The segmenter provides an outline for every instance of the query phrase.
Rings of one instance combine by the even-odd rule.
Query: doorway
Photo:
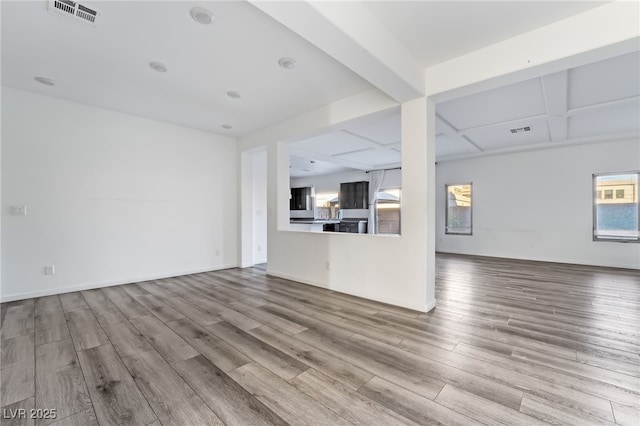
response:
[[[242,232],[241,267],[248,267],[258,266],[265,271],[268,257],[267,248],[267,219],[268,215],[267,200],[267,149],[259,149],[242,153]]]

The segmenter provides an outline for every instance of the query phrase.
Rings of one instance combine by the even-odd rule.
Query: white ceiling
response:
[[[637,137],[640,130],[640,53],[636,52],[595,63],[442,103],[437,105],[437,135],[436,156],[440,160],[472,153],[486,153],[527,149],[534,147],[551,147],[558,144],[584,143],[621,137]],[[529,126],[531,131],[514,133],[509,130]]]
[[[296,177],[333,173],[351,170],[371,170],[379,168],[396,167],[401,161],[400,120],[400,107],[357,119],[343,124],[338,128],[316,136],[293,142],[289,145],[291,155],[290,170],[290,177]],[[309,168],[308,164],[311,159],[321,163],[322,167]],[[334,165],[334,170],[326,165]]]
[[[603,61],[441,103],[436,106],[436,159],[441,160],[502,152],[552,147],[558,144],[585,143],[622,137],[637,137],[640,132],[640,53],[636,52]],[[394,110],[342,125],[340,129],[312,138],[292,143],[291,149],[296,155],[309,159],[322,159],[346,167],[366,170],[400,166],[400,111]],[[529,127],[529,131],[512,133],[511,129]],[[299,171],[292,168],[292,176]]]
[[[341,166],[331,162],[310,159],[294,155],[290,155],[290,177],[300,177],[331,174],[343,172],[351,169]]]
[[[49,13],[47,1],[2,2],[2,84],[7,86],[219,133],[236,136],[246,134],[311,109],[330,103],[371,87],[368,83],[329,56],[246,2],[118,2],[81,1],[83,5],[94,8],[101,14],[96,27]],[[189,13],[193,6],[205,7],[216,16],[212,25],[201,25],[192,20]],[[280,68],[277,61],[283,56],[297,60],[297,67],[291,71]],[[168,72],[159,74],[148,66],[152,60],[167,64]],[[33,81],[35,76],[48,77],[57,83],[52,88]],[[243,96],[239,99],[228,98],[227,91],[237,91]],[[232,124],[233,130],[222,129],[223,124]]]
[[[246,2],[130,1],[82,2],[100,12],[100,22],[94,27],[48,13],[48,1],[0,2],[2,13],[2,85],[238,137],[372,87],[368,82],[258,8]],[[638,134],[640,59],[636,53],[438,104],[436,156],[441,159],[565,143],[587,142],[605,136]],[[361,3],[364,10],[423,66],[436,64],[604,4],[598,1],[369,1]],[[291,146],[295,156],[316,160],[315,171],[338,167],[369,169],[397,166],[400,162],[400,122],[398,109],[370,117],[365,117]],[[199,25],[188,14],[193,6],[205,7],[216,16],[212,25]],[[297,68],[285,71],[276,64],[284,56],[297,59]],[[167,73],[157,73],[148,66],[152,60],[167,64]],[[48,87],[33,81],[37,75],[55,80],[56,86]],[[530,126],[532,131],[512,134],[509,129]],[[238,100],[226,96],[227,91],[237,91],[243,96]],[[330,39],[339,29],[329,26],[325,36]],[[221,128],[225,123],[234,126],[231,130]]]
[[[426,67],[437,64],[577,14],[608,2],[605,1],[541,1],[369,1],[363,3],[392,34]]]

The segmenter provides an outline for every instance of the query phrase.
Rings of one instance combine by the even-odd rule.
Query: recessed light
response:
[[[233,128],[233,126],[228,124],[223,124],[221,127],[228,130]]]
[[[54,86],[55,84],[55,82],[49,78],[41,77],[37,76],[39,77],[35,77],[34,80],[44,85],[49,86]]]
[[[289,70],[295,68],[297,64],[295,60],[291,58],[283,57],[278,60],[278,62],[279,66],[285,69]]]
[[[237,99],[241,97],[240,93],[236,91],[229,91],[226,93],[228,97],[232,98]]]
[[[149,65],[152,69],[158,72],[162,72],[163,73],[168,71],[168,69],[166,65],[162,63],[158,62],[151,62]]]
[[[208,25],[212,23],[215,18],[213,14],[207,10],[203,8],[199,7],[193,7],[190,12],[192,19],[197,22],[204,25]]]

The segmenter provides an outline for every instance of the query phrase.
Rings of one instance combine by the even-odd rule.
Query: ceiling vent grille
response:
[[[97,11],[70,0],[49,0],[49,11],[55,14],[76,20],[80,22],[84,22],[95,26],[100,15]]]
[[[527,132],[531,131],[531,127],[530,126],[527,126],[523,127],[510,129],[510,132],[513,134]]]

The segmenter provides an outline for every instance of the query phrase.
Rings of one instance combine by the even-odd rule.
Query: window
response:
[[[466,184],[446,185],[446,193],[447,201],[446,205],[445,234],[451,234],[472,235],[472,183]]]
[[[338,193],[316,193],[316,209],[315,216],[317,219],[326,220],[337,219],[338,215],[339,208],[338,197]]]
[[[400,201],[400,189],[386,189],[377,193],[376,214],[377,224],[376,229],[378,234],[400,234],[400,224],[401,226],[400,215],[401,210]]]
[[[606,174],[597,174],[593,176],[594,196],[593,240],[618,241],[640,241],[640,205],[638,201],[638,187],[640,172],[630,172],[632,173]],[[602,190],[603,198],[598,196]]]

